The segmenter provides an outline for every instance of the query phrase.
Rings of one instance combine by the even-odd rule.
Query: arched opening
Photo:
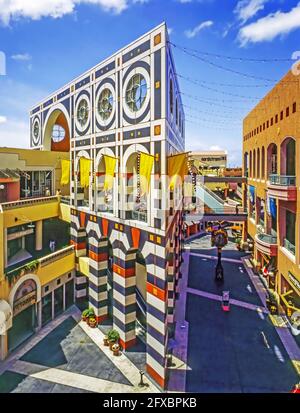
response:
[[[48,118],[44,133],[43,144],[43,149],[45,150],[54,151],[69,152],[70,148],[70,133],[67,119],[64,113],[59,109],[55,109]]]
[[[262,147],[261,155],[262,159],[261,168],[261,178],[264,179],[265,179],[265,149],[266,148]]]
[[[253,178],[256,178],[257,177],[256,172],[256,150],[254,150],[253,153]]]
[[[257,175],[256,175],[259,180],[260,178],[260,165],[261,167],[260,162],[260,150],[258,147],[257,152]]]
[[[252,162],[252,151],[250,151],[250,159],[249,163],[250,169],[250,177],[252,178],[253,177]]]
[[[280,152],[281,150],[280,175],[293,176],[293,178],[296,174],[296,147],[294,138],[288,137],[281,143]]]
[[[278,173],[277,150],[277,145],[273,143],[268,146],[267,155],[267,165],[268,177],[273,174],[277,174]]]
[[[102,212],[113,213],[114,190],[114,184],[112,188],[106,189],[104,188],[105,178],[105,172],[106,170],[104,156],[102,156],[97,168],[96,177],[96,184],[95,193],[96,197],[95,202],[97,212]]]
[[[141,193],[140,170],[139,153],[135,152],[129,156],[126,165],[126,219],[131,219],[140,221],[147,222],[147,202],[148,200],[147,193]]]

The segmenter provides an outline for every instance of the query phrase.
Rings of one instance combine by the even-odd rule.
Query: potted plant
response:
[[[97,321],[95,317],[93,316],[91,316],[90,318],[89,316],[88,323],[91,328],[95,328],[97,325]]]
[[[114,356],[118,356],[119,355],[120,347],[118,343],[116,343],[112,345],[112,349],[113,353]]]
[[[82,321],[83,321],[87,322],[89,315],[89,311],[90,311],[89,309],[85,309],[82,313]]]
[[[119,333],[115,330],[110,330],[107,335],[108,337],[108,339],[110,350],[112,350],[112,346],[116,343],[118,343],[120,337]]]

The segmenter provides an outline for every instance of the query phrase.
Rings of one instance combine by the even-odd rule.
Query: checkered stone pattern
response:
[[[114,257],[113,272],[113,281],[114,287],[113,296],[114,300],[113,319],[114,328],[120,333],[120,343],[125,350],[134,344],[136,340],[135,326],[136,320],[136,281],[135,266],[136,254],[135,252],[131,253],[129,252],[125,254],[119,249],[117,252],[118,257]]]

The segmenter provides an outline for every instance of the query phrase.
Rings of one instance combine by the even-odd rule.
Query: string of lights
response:
[[[270,79],[246,73],[233,69],[229,68],[213,62],[198,55],[194,53],[188,51],[184,49],[178,49],[180,50],[184,52],[184,53],[193,57],[207,64],[217,68],[221,70],[225,71],[241,76],[257,80],[260,80],[273,83],[277,82],[279,80],[274,79]],[[171,43],[174,47],[178,48],[177,46],[172,43]]]
[[[206,97],[205,99],[200,98],[196,95],[192,95],[184,92],[180,92],[180,94],[189,98],[196,101],[210,105],[215,106],[219,106],[223,108],[227,108],[235,110],[239,110],[243,109],[240,105],[241,102],[245,103],[245,101],[231,100],[218,99],[214,98],[211,99]],[[227,102],[240,104],[239,105],[238,107],[224,105],[222,104]],[[251,105],[243,108],[248,111],[250,107],[251,109]]]
[[[232,111],[232,110],[229,111],[225,110],[224,112],[223,108],[221,113],[216,111],[208,111],[197,109],[191,106],[184,104],[182,106],[190,111],[207,115],[211,115],[220,117],[221,118],[232,119],[236,119],[237,115],[236,111]],[[241,112],[240,117],[244,116],[245,112],[242,114]]]
[[[189,81],[197,82],[197,84],[199,83],[208,84],[225,87],[229,87],[246,88],[269,88],[270,86],[270,84],[252,84],[254,85],[246,84],[224,83],[220,82],[216,82],[208,81],[200,79],[193,78],[184,76],[180,74],[176,73],[177,76],[186,80]]]
[[[211,126],[206,126],[206,125],[196,121],[187,119],[186,122],[189,123],[198,125],[205,129],[210,129],[208,130],[214,129],[212,130],[229,131],[236,131],[237,129],[237,127],[230,128],[226,128],[219,126],[221,127]]]

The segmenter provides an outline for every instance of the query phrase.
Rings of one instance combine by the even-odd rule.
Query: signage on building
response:
[[[15,294],[13,308],[13,312],[14,316],[15,316],[27,308],[36,303],[37,299],[37,287],[35,281],[31,279],[29,279],[22,283],[18,288]]]
[[[300,284],[299,280],[296,279],[291,272],[288,272],[288,276],[293,285],[300,291]]]

